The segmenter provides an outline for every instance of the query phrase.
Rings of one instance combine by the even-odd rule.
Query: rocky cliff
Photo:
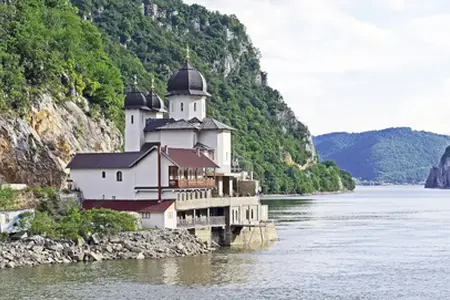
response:
[[[450,146],[446,148],[445,152],[442,156],[439,165],[431,168],[430,172],[425,184],[425,188],[439,188],[441,189],[450,188]]]
[[[16,117],[11,114],[0,115],[0,181],[11,183],[24,183],[32,185],[52,185],[61,186],[66,179],[65,167],[72,154],[78,151],[114,151],[122,145],[122,137],[120,132],[100,117],[97,122],[87,116],[88,106],[86,100],[80,97],[73,101],[56,102],[49,94],[43,94],[30,99],[31,107],[27,117]]]

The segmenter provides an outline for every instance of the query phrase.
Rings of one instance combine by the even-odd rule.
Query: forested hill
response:
[[[354,177],[366,181],[372,181],[390,183],[421,183],[425,181],[431,167],[437,164],[446,147],[450,145],[450,136],[440,135],[423,131],[415,131],[410,128],[391,128],[383,130],[355,133],[332,133],[315,137],[314,141],[321,160],[333,160],[340,167],[351,172]]]
[[[307,193],[315,191],[334,191],[342,188],[353,189],[353,183],[349,174],[341,171],[335,166],[318,164],[314,147],[307,127],[298,121],[279,93],[267,85],[266,75],[260,68],[258,51],[252,44],[242,24],[233,16],[226,16],[197,5],[188,6],[176,0],[0,0],[0,26],[0,99],[0,106],[3,112],[14,112],[27,121],[31,106],[40,95],[49,93],[59,108],[72,99],[82,107],[88,117],[99,122],[104,119],[112,121],[113,126],[123,129],[123,91],[131,86],[134,74],[138,76],[140,88],[149,89],[151,75],[156,77],[157,89],[162,96],[165,92],[165,84],[173,71],[177,70],[183,62],[187,44],[191,49],[191,61],[206,77],[212,97],[208,104],[208,114],[238,129],[233,136],[233,151],[243,168],[254,171],[266,193]],[[71,142],[64,149],[66,153],[87,149],[77,142],[84,138],[83,131],[87,126],[71,125],[73,133],[68,135]],[[44,141],[43,149],[33,150],[33,156],[48,150],[59,159],[61,155],[59,148]],[[88,150],[104,148],[90,145]]]

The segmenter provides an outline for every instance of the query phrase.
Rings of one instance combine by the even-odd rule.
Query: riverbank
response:
[[[303,194],[276,194],[262,195],[260,196],[261,200],[265,200],[273,198],[286,197],[302,197],[309,196],[328,195],[335,195],[352,193],[355,191],[345,190],[341,190],[343,191],[327,192],[318,192]]]
[[[29,237],[16,241],[0,243],[0,269],[42,265],[109,260],[130,259],[163,258],[189,256],[207,253],[211,250],[206,245],[185,230],[155,229],[153,230],[134,232],[123,232],[113,236],[101,238],[97,235],[93,235],[88,241],[80,240],[76,242],[68,239],[48,239],[41,236],[35,236]]]

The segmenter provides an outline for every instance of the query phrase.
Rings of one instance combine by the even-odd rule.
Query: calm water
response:
[[[314,197],[310,199],[269,200],[271,218],[277,223],[280,240],[269,247],[244,251],[224,251],[201,257],[161,260],[106,262],[82,265],[54,266],[0,271],[0,299],[241,299],[383,299],[450,299],[450,190],[425,190],[419,187],[359,188],[354,194]]]

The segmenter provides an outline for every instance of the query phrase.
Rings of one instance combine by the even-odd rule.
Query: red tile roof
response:
[[[82,204],[84,209],[98,209],[102,208],[115,210],[122,211],[147,212],[165,212],[174,202],[174,200],[165,200],[160,203],[156,200],[84,200]]]
[[[165,153],[174,163],[180,167],[193,168],[218,168],[219,166],[215,164],[215,163],[202,153],[195,149],[168,148],[168,153]]]

